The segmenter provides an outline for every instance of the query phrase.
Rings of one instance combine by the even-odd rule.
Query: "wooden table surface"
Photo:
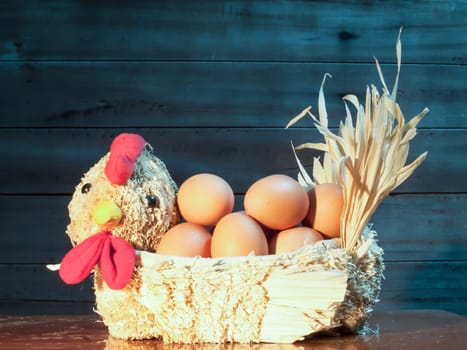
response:
[[[405,311],[386,311],[376,312],[372,315],[369,326],[376,332],[371,334],[334,337],[321,337],[293,344],[213,344],[191,345],[164,344],[159,341],[123,341],[109,337],[106,328],[96,315],[28,316],[0,316],[0,349],[119,349],[171,349],[190,350],[197,348],[209,350],[226,349],[283,350],[306,349],[346,349],[350,350],[369,349],[459,349],[464,348],[467,331],[467,318],[459,315],[439,310],[409,310]]]

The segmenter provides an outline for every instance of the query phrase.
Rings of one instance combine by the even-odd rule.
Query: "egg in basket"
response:
[[[113,141],[110,152],[84,175],[69,205],[70,223],[66,231],[74,246],[64,257],[59,267],[59,274],[67,284],[79,283],[93,272],[97,311],[107,326],[112,337],[124,339],[147,339],[158,338],[170,343],[231,342],[258,342],[293,343],[318,332],[357,332],[363,330],[378,298],[384,271],[383,252],[376,242],[376,233],[368,222],[383,199],[407,178],[426,157],[426,152],[407,165],[409,142],[416,136],[416,126],[426,113],[427,109],[407,122],[395,100],[401,53],[399,37],[397,44],[398,71],[393,91],[387,89],[377,61],[377,66],[383,86],[381,94],[374,86],[367,88],[365,101],[362,106],[355,95],[344,96],[347,115],[336,133],[329,129],[323,90],[325,75],[319,93],[317,118],[308,108],[289,122],[288,128],[308,115],[324,138],[322,143],[307,143],[293,148],[299,171],[297,180],[276,173],[253,184],[245,197],[245,212],[232,213],[233,193],[226,182],[212,174],[204,174],[189,186],[182,183],[179,192],[166,167],[154,154],[152,147],[139,135],[121,134]],[[312,148],[323,152],[323,158],[314,160],[311,176],[307,172],[294,150]],[[287,247],[284,231],[304,231]],[[203,201],[217,195],[221,204],[207,211]],[[279,208],[268,207],[269,199],[279,203]],[[206,195],[189,195],[204,189]],[[212,236],[205,226],[214,226]],[[215,181],[203,183],[203,176]],[[327,207],[322,204],[327,199],[332,199]],[[350,113],[351,108],[356,108],[355,117]],[[237,242],[250,244],[246,249]],[[186,221],[182,223],[179,208]],[[177,255],[176,247],[183,247]]]

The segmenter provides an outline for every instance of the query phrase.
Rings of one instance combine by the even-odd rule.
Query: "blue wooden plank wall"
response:
[[[320,141],[319,136],[306,121],[292,130],[284,130],[287,121],[308,105],[317,106],[317,93],[324,73],[334,76],[326,84],[326,94],[331,123],[334,128],[345,113],[341,97],[351,92],[361,97],[368,84],[380,85],[372,56],[378,56],[389,83],[395,75],[395,44],[399,28],[403,26],[403,65],[401,75],[399,101],[407,119],[429,106],[430,110],[411,149],[411,158],[428,149],[428,159],[406,183],[385,200],[372,220],[385,253],[387,268],[379,309],[404,309],[438,308],[467,315],[467,175],[467,118],[465,105],[467,101],[467,1],[155,1],[83,1],[74,0],[0,1],[0,281],[0,313],[92,313],[93,295],[89,281],[77,286],[65,286],[44,265],[58,262],[70,245],[64,233],[68,221],[66,205],[81,175],[106,152],[113,137],[123,131],[139,132],[150,142],[167,165],[177,183],[197,172],[215,172],[231,182],[240,204],[245,188],[258,177],[278,172],[295,176],[296,169],[289,142]],[[304,163],[311,164],[314,153],[302,153]]]

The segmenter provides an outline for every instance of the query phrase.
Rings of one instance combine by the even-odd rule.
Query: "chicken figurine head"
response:
[[[135,250],[155,251],[163,235],[180,220],[176,202],[177,186],[171,177],[164,163],[154,155],[152,147],[139,135],[125,133],[117,136],[111,144],[110,151],[93,166],[82,178],[76,189],[68,206],[70,219],[67,232],[74,246],[65,256],[60,264],[59,275],[66,284],[75,284],[84,280],[97,265],[104,280],[111,289],[123,289],[131,278],[135,265]]]

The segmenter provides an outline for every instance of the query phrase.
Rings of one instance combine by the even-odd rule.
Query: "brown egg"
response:
[[[211,250],[211,257],[239,256],[245,256],[251,253],[258,255],[264,255],[268,254],[268,246],[266,238],[259,223],[245,213],[239,212],[234,212],[223,217],[217,224],[212,235]]]
[[[340,220],[342,213],[344,201],[342,189],[340,185],[330,183],[318,184],[308,192],[310,204],[310,207],[306,217],[303,222],[304,225],[311,227],[328,237],[334,238],[340,236]]]
[[[198,256],[205,257],[210,257],[211,234],[209,232],[206,228],[200,225],[186,222],[174,226],[163,236],[157,248],[156,252],[163,255],[168,255],[192,257]]]
[[[278,231],[274,229],[272,229],[266,226],[260,222],[256,220],[260,225],[262,230],[263,230],[264,235],[265,235],[267,240],[269,241],[272,237],[278,233]],[[244,214],[246,214],[246,211],[242,210],[243,211],[238,211]]]
[[[309,244],[312,244],[323,239],[323,236],[317,231],[309,227],[301,226],[281,231],[272,238],[269,242],[269,254],[278,254],[295,250]]]
[[[262,178],[251,185],[247,191],[244,200],[244,206],[247,213],[261,223],[270,228],[278,230],[282,230],[293,227],[303,220],[308,211],[309,205],[309,200],[305,189],[295,180],[288,176],[280,174],[276,174]]]
[[[232,212],[234,204],[234,194],[229,184],[223,179],[217,175],[205,173],[203,173],[192,176],[183,182],[178,191],[177,200],[180,212],[183,217],[186,221],[206,226],[214,225],[225,215]]]

